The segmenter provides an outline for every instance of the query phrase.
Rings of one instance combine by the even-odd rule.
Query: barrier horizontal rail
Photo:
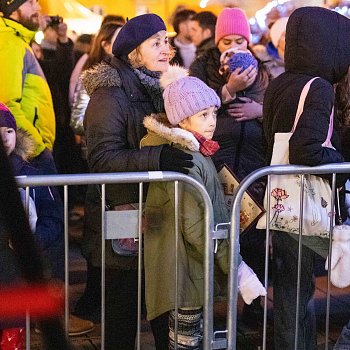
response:
[[[65,237],[66,259],[66,271],[68,271],[68,257],[67,253],[68,247],[68,207],[67,202],[68,194],[68,190],[67,186],[78,185],[88,185],[99,184],[103,185],[118,184],[142,183],[180,181],[187,183],[195,187],[200,193],[205,205],[205,212],[204,216],[206,229],[205,240],[204,269],[204,294],[203,317],[204,321],[203,328],[203,350],[213,349],[215,341],[213,339],[213,314],[214,274],[213,241],[214,223],[212,203],[208,194],[204,186],[193,178],[184,174],[175,172],[149,171],[151,172],[100,173],[90,174],[45,175],[31,176],[20,176],[15,178],[19,187],[54,186],[64,186],[65,208]],[[66,301],[65,313],[66,315],[66,330],[68,326],[68,302]],[[65,292],[68,296],[68,279],[66,274]],[[104,332],[102,332],[101,343],[103,350],[104,344]],[[105,212],[102,206],[102,215]],[[102,201],[106,200],[103,197]]]
[[[329,174],[343,174],[350,173],[350,163],[331,163],[323,165],[311,167],[310,166],[288,165],[277,165],[261,168],[253,172],[241,181],[240,185],[236,189],[232,205],[231,220],[231,229],[230,236],[231,240],[230,249],[230,269],[228,279],[228,300],[227,323],[227,349],[231,350],[236,349],[236,341],[237,307],[238,287],[237,283],[238,263],[239,246],[240,224],[240,211],[241,201],[245,192],[253,182],[263,177],[271,175],[284,175],[295,174],[302,175],[311,174],[316,175]],[[335,176],[333,175],[333,180],[331,185],[332,189],[333,202],[334,202],[335,186]],[[264,340],[263,349],[265,349],[266,329],[264,329]],[[265,303],[264,327],[266,323],[266,301]],[[270,229],[267,227],[267,236]],[[329,301],[327,308],[329,313]]]

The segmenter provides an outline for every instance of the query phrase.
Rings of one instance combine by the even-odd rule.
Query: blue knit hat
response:
[[[130,53],[146,40],[158,32],[166,29],[164,22],[158,15],[154,14],[142,14],[144,15],[137,16],[129,20],[122,28],[115,41],[113,45],[112,52],[114,56],[119,57],[127,57],[129,53]]]

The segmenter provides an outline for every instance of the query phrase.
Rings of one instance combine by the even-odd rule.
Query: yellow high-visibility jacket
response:
[[[55,118],[52,100],[51,93],[43,72],[29,44],[35,33],[26,28],[18,22],[0,17],[0,101],[6,104],[13,114],[16,120],[17,126],[27,131],[33,138],[36,145],[35,156],[39,155],[45,148],[52,150],[55,137]]]

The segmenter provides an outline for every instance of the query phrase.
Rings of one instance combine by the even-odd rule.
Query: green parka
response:
[[[151,320],[162,314],[175,308],[175,220],[174,183],[170,182],[150,183],[145,207],[146,225],[144,236],[144,257],[146,296],[147,317]],[[204,205],[200,195],[191,185],[179,183],[179,213],[178,270],[178,297],[179,307],[194,307],[203,305],[204,272],[203,267],[204,245],[205,240],[204,233]],[[165,114],[147,116],[143,122],[149,133],[141,141],[141,147],[169,143],[182,149],[193,156],[194,167],[189,170],[189,175],[205,186],[212,201],[214,213],[214,223],[229,223],[229,216],[224,200],[223,190],[219,181],[215,167],[210,157],[203,156],[199,151],[199,143],[191,133],[183,129],[171,127],[167,121]],[[221,270],[227,275],[229,251],[228,242],[224,239],[220,244],[215,257]]]

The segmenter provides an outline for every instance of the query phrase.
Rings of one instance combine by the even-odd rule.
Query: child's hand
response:
[[[247,69],[241,72],[240,73],[240,68],[235,69],[231,74],[226,85],[227,88],[232,97],[233,96],[239,91],[241,91],[245,89],[251,85],[255,80],[257,75],[257,69],[252,65],[250,65]]]
[[[233,103],[229,104],[227,111],[235,120],[235,121],[240,122],[255,119],[261,117],[263,112],[262,109],[262,105],[248,98],[242,97],[238,98],[245,103]]]

